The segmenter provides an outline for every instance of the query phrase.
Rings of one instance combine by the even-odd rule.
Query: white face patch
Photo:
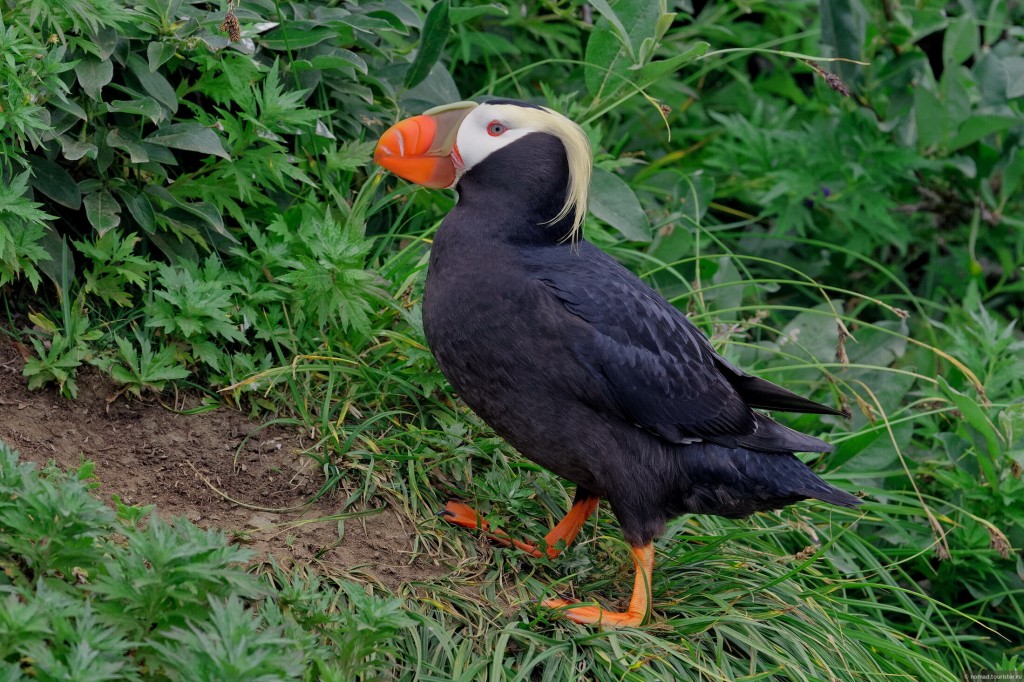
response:
[[[518,122],[512,120],[516,112],[510,110],[522,108],[508,105],[492,105],[484,103],[478,106],[464,119],[459,129],[456,142],[464,167],[459,175],[471,169],[493,153],[519,139],[537,130],[524,127]],[[489,132],[494,122],[503,127],[504,131],[496,135]]]

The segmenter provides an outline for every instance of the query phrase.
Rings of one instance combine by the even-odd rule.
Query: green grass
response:
[[[929,619],[928,607],[884,605],[900,588],[885,585],[874,576],[843,577],[830,560],[832,543],[840,547],[850,535],[841,528],[856,517],[831,520],[823,513],[764,515],[747,525],[692,518],[677,522],[658,544],[658,566],[653,585],[657,616],[646,629],[603,630],[574,625],[537,606],[539,597],[585,583],[582,599],[598,594],[620,598],[628,567],[626,550],[606,515],[592,534],[555,562],[536,562],[512,551],[488,547],[466,533],[426,523],[422,533],[438,542],[425,550],[452,567],[452,575],[436,582],[404,585],[397,594],[298,568],[288,572],[272,567],[256,579],[243,569],[248,552],[228,545],[223,533],[198,530],[182,519],[170,525],[138,510],[122,508],[119,519],[86,491],[90,468],[64,475],[51,469],[40,474],[0,446],[0,548],[6,604],[0,624],[4,647],[0,662],[9,680],[23,674],[39,679],[298,679],[310,675],[333,679],[596,679],[600,680],[867,679],[956,679],[924,642],[948,648],[957,637]],[[880,611],[922,624],[917,638],[880,625]],[[787,555],[785,546],[824,542],[808,551]]]

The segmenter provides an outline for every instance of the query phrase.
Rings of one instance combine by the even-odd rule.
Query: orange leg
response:
[[[548,558],[555,558],[563,549],[557,546],[560,541],[566,546],[572,543],[579,533],[583,525],[598,507],[599,497],[586,497],[575,501],[567,514],[544,538],[545,552]],[[537,558],[544,556],[543,552],[534,545],[510,538],[502,529],[490,530],[488,524],[477,512],[467,505],[454,501],[448,501],[442,515],[446,521],[463,527],[482,530],[493,540],[505,546],[513,546]]]
[[[608,611],[598,606],[577,606],[569,608],[574,602],[562,598],[545,600],[543,604],[550,608],[564,608],[564,615],[577,623],[616,626],[639,626],[647,619],[651,606],[651,577],[653,569],[654,555],[653,542],[646,545],[632,548],[636,572],[633,591],[628,608],[625,612]]]

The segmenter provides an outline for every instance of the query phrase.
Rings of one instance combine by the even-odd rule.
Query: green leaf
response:
[[[1004,65],[1007,73],[1007,83],[1006,96],[1009,100],[1024,97],[1024,57],[1014,56],[1009,56],[1002,59]]]
[[[115,100],[107,103],[107,110],[113,113],[126,113],[142,115],[150,119],[154,124],[158,124],[166,117],[165,110],[153,97],[141,97],[140,98],[128,100]]]
[[[438,61],[451,30],[451,23],[449,15],[450,4],[448,0],[438,0],[428,13],[421,35],[420,46],[416,56],[405,77],[404,86],[408,89],[416,86],[424,80]]]
[[[128,66],[132,73],[138,80],[145,92],[169,109],[172,114],[176,113],[178,108],[178,100],[174,89],[162,74],[151,72],[146,62],[133,53],[128,56]]]
[[[106,144],[112,148],[121,149],[127,152],[132,163],[144,163],[150,160],[147,150],[142,146],[138,140],[127,139],[119,129],[112,129],[108,134],[106,140]]]
[[[160,129],[146,138],[147,142],[171,148],[215,155],[227,159],[231,159],[215,130],[194,122],[171,124]]]
[[[959,131],[950,144],[949,150],[954,151],[978,141],[990,135],[1004,131],[1021,124],[1021,118],[1013,116],[991,115],[978,115],[970,118],[961,126]]]
[[[868,15],[860,0],[820,0],[818,4],[821,24],[821,42],[830,49],[831,56],[860,60],[865,40]],[[832,65],[842,80],[848,83],[855,82],[861,72],[857,65],[844,62],[837,62]]]
[[[319,55],[309,60],[295,60],[291,66],[294,71],[299,72],[312,69],[329,71],[354,68],[364,74],[368,73],[368,68],[364,60],[354,52],[340,48],[333,50],[331,54]]]
[[[632,241],[651,241],[649,221],[632,189],[619,177],[601,168],[595,168],[591,183],[589,198],[589,210],[597,217],[620,232],[623,236]]]
[[[94,100],[100,100],[100,90],[111,81],[113,76],[113,65],[111,61],[89,57],[79,61],[75,68],[78,80],[86,94]]]
[[[156,72],[158,68],[174,56],[177,47],[171,42],[153,41],[147,47],[147,54],[149,69],[151,73]]]
[[[590,4],[614,27],[618,34],[619,40],[621,44],[625,49],[631,61],[636,61],[634,48],[630,42],[629,35],[621,20],[606,0],[591,0]]]
[[[985,441],[987,452],[978,452],[979,465],[990,485],[994,486],[998,484],[998,477],[996,467],[996,461],[1001,453],[999,435],[994,426],[985,413],[975,400],[951,387],[941,375],[937,377],[942,392],[947,396],[960,412],[971,427],[981,434]]]
[[[944,106],[936,94],[924,87],[919,87],[914,90],[914,111],[916,119],[919,145],[924,148],[942,144],[948,137],[950,132],[948,119]]]
[[[125,200],[125,204],[129,212],[142,229],[150,233],[154,232],[156,227],[155,214],[151,203],[146,195],[142,193],[138,193]]]
[[[120,224],[120,205],[112,195],[106,190],[102,190],[86,195],[84,201],[87,218],[100,235]]]
[[[64,157],[68,160],[72,161],[76,161],[87,155],[91,158],[95,159],[98,152],[98,147],[94,144],[84,141],[70,140],[63,135],[59,139]]]
[[[654,82],[665,76],[676,72],[683,66],[694,61],[707,53],[711,44],[701,41],[692,45],[683,53],[667,59],[651,62],[638,69],[636,79],[637,84],[642,87]]]
[[[943,47],[943,62],[947,67],[963,63],[976,52],[979,46],[979,30],[975,19],[967,13],[949,22],[944,38]]]
[[[34,188],[54,201],[73,210],[78,210],[81,205],[81,193],[76,182],[63,167],[43,157],[33,155],[28,158],[32,165],[32,178],[31,183]]]
[[[468,7],[456,7],[450,8],[450,18],[453,26],[484,16],[504,17],[508,16],[508,9],[501,5],[491,4]]]
[[[333,38],[337,35],[335,30],[310,21],[292,21],[257,39],[265,47],[272,50],[297,50],[307,48]]]
[[[588,40],[585,56],[584,78],[588,91],[595,97],[609,97],[633,83],[636,75],[629,73],[629,69],[639,69],[652,56],[662,32],[671,21],[672,14],[665,11],[666,2],[651,0],[620,0],[611,7],[611,3],[605,2],[594,5],[602,14]]]

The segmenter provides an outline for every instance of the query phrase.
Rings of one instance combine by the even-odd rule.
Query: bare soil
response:
[[[393,589],[406,582],[431,579],[444,571],[433,559],[414,553],[415,527],[408,517],[386,506],[369,515],[345,520],[343,538],[339,538],[339,521],[322,519],[338,512],[341,500],[331,494],[304,508],[324,480],[306,451],[310,445],[300,433],[276,427],[262,428],[242,414],[225,407],[201,414],[178,414],[158,403],[117,397],[118,387],[92,367],[79,372],[77,400],[63,399],[53,387],[29,392],[22,370],[25,363],[20,348],[9,339],[0,337],[0,439],[19,453],[22,459],[43,465],[52,460],[64,471],[86,460],[94,461],[98,497],[111,505],[114,493],[127,505],[155,505],[162,518],[184,517],[202,528],[221,528],[255,551],[257,562],[272,559],[284,567],[316,563],[318,570],[336,574],[356,574]],[[198,397],[178,397],[178,411],[200,404]],[[289,513],[268,510],[303,508]]]

